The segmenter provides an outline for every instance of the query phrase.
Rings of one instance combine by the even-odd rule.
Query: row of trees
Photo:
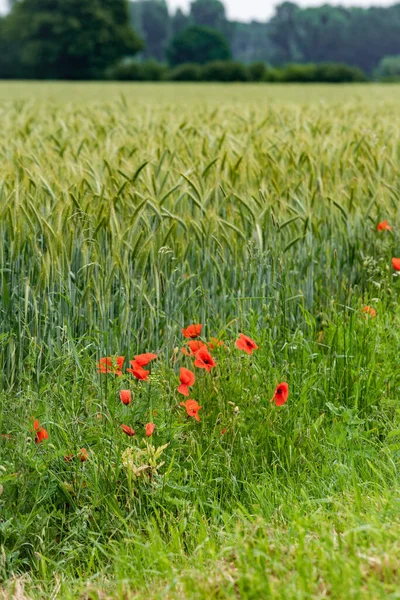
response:
[[[223,3],[219,0],[194,0],[187,15],[179,9],[172,15],[165,0],[139,0],[130,4],[131,23],[140,33],[145,42],[144,58],[154,58],[161,61],[165,60],[170,40],[178,33],[192,25],[205,26],[220,32],[226,38],[234,59],[245,63],[261,61],[277,65],[293,62],[342,62],[358,67],[370,74],[384,56],[400,54],[400,3],[390,7],[356,8],[325,5],[312,8],[301,8],[293,2],[284,2],[278,6],[272,19],[268,21],[245,23],[228,21]]]
[[[141,62],[134,61],[119,63],[107,71],[106,75],[108,79],[127,81],[179,81],[194,82],[198,81],[229,82],[268,82],[285,83],[292,82],[311,83],[315,82],[326,83],[362,82],[367,80],[361,69],[338,63],[298,64],[288,64],[283,67],[273,68],[269,67],[263,62],[258,62],[247,64],[238,61],[228,60],[214,60],[204,64],[188,63],[180,64],[171,68],[160,62],[151,59]]]
[[[192,0],[188,14],[178,10],[172,14],[165,0],[10,0],[11,12],[0,21],[0,77],[68,78],[81,79],[102,77],[108,68],[119,61],[152,59],[173,67],[187,62],[202,64],[211,61],[232,59],[247,64],[261,61],[276,66],[292,63],[343,63],[361,69],[370,75],[384,57],[400,55],[400,3],[391,7],[362,9],[328,6],[303,9],[291,2],[285,2],[277,7],[275,14],[269,21],[248,23],[232,22],[227,19],[224,4],[219,0]]]

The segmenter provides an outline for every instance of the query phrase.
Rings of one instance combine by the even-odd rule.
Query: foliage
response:
[[[189,62],[203,64],[215,60],[225,60],[230,58],[230,50],[226,38],[219,32],[210,28],[201,26],[191,26],[177,34],[171,40],[168,46],[166,53],[169,63],[173,66]]]
[[[275,14],[270,21],[245,23],[228,21],[225,16],[224,8],[218,0],[197,0],[192,6],[190,14],[186,15],[179,10],[173,18],[173,32],[177,33],[190,24],[206,24],[222,32],[227,39],[234,59],[246,63],[261,61],[276,65],[283,65],[287,63],[344,63],[350,66],[358,67],[364,72],[370,73],[377,67],[380,60],[387,55],[396,55],[399,51],[400,4],[388,7],[354,8],[326,5],[316,7],[302,8],[293,2],[284,2],[276,7]]]
[[[129,61],[125,60],[107,71],[109,79],[132,81],[160,81],[166,79],[173,81],[243,82],[270,82],[291,83],[295,82],[304,83],[353,83],[367,81],[366,77],[358,68],[340,64],[290,64],[280,68],[267,67],[264,63],[252,63],[248,65],[235,61],[212,61],[203,65],[192,63],[185,63],[169,70],[165,65],[153,60],[143,62]]]
[[[159,476],[158,470],[164,465],[164,462],[159,460],[164,451],[170,445],[167,443],[160,447],[156,448],[146,441],[144,448],[136,447],[128,447],[122,454],[122,464],[134,480],[141,478],[150,480],[155,477]]]
[[[400,248],[398,86],[335,86],[197,86],[10,82],[0,85],[2,119],[0,223],[0,528],[2,596],[20,598],[109,598],[225,600],[272,597],[278,600],[318,600],[324,597],[374,600],[397,596],[399,537],[399,370],[400,278],[390,265]],[[216,367],[209,373],[196,369],[192,395],[202,407],[200,422],[187,416],[178,391],[180,366],[193,368],[193,357],[181,353],[191,323],[203,324],[200,340],[212,343]],[[126,371],[127,359],[147,351],[156,352],[147,381],[136,381]],[[125,355],[123,374],[97,373],[99,357]],[[270,402],[277,383],[287,381],[291,393],[284,407]],[[258,347],[250,356],[234,345],[240,331],[252,336]],[[36,445],[33,416],[48,433],[49,438]],[[118,395],[121,389],[130,389],[132,401],[125,406]],[[149,421],[157,426],[150,439],[145,434]],[[135,437],[124,434],[121,423],[135,429]]]
[[[203,66],[201,77],[203,81],[226,82],[244,82],[249,80],[249,74],[247,68],[242,63],[234,61],[212,61]]]
[[[119,63],[108,70],[107,75],[109,79],[124,81],[162,81],[167,75],[167,70],[165,66],[152,59],[143,62],[125,61]]]
[[[220,0],[193,0],[190,5],[190,17],[194,25],[204,26],[216,29],[221,29],[226,21],[225,6]]]
[[[124,55],[133,55],[141,48],[141,42],[128,25],[127,6],[124,0],[116,0],[112,2],[105,0],[25,0],[15,4],[9,16],[5,17],[6,42],[13,45],[15,58],[17,63],[14,68],[17,74],[27,71],[32,78],[49,78],[86,79],[102,77],[105,68],[118,60]]]
[[[202,71],[201,66],[195,63],[185,63],[171,69],[168,74],[168,79],[172,81],[186,81],[190,82],[199,81],[202,79]]]
[[[386,7],[351,8],[326,4],[322,6],[303,8],[293,2],[284,2],[278,5],[272,18],[264,22],[253,21],[248,23],[229,21],[226,16],[224,3],[219,0],[193,0],[187,13],[179,9],[170,13],[167,0],[129,0],[129,22],[136,31],[135,37],[127,27],[126,18],[127,0],[65,0],[24,0],[13,4],[12,16],[0,20],[0,76],[6,78],[102,78],[105,69],[125,56],[132,56],[142,49],[140,59],[155,59],[160,62],[168,62],[167,49],[174,54],[173,66],[187,62],[205,62],[231,58],[245,64],[260,62],[282,68],[288,64],[343,64],[358,68],[370,77],[375,73],[377,78],[381,77],[377,66],[387,56],[399,55],[400,4]],[[205,31],[200,40],[197,31],[192,44],[187,32],[188,28],[204,26],[223,36],[226,42],[213,40],[212,45],[225,48],[216,54],[203,47]],[[174,49],[175,40],[182,35],[184,42],[183,48]],[[331,72],[328,81],[343,79]],[[390,80],[398,76],[382,75]],[[275,78],[272,70],[267,78]]]
[[[386,81],[400,81],[400,54],[395,56],[385,56],[380,62],[376,71],[375,75],[379,80]]]
[[[188,16],[181,9],[177,9],[173,16],[171,18],[171,35],[175,35],[182,30],[187,28],[190,24],[190,20]]]
[[[166,3],[159,0],[138,0],[140,1],[130,3],[131,22],[133,26],[137,30],[144,41],[143,57],[148,58],[152,57],[160,62],[164,59],[166,46],[171,33],[171,27],[169,11]]]
[[[270,27],[269,23],[261,23],[254,21],[249,23],[235,22],[231,23],[228,39],[230,43],[234,59],[245,63],[246,64],[261,61],[265,63],[272,63],[276,57],[276,49],[269,34]]]
[[[303,9],[289,1],[277,6],[276,13],[270,22],[270,37],[276,48],[275,61],[281,64],[288,62],[336,62],[358,67],[366,72],[371,72],[385,55],[399,53],[400,3],[390,7],[354,8],[326,5]]]
[[[344,64],[336,64],[322,63],[320,64],[290,64],[279,71],[279,81],[284,82],[293,82],[308,83],[312,82],[331,83],[340,83],[359,82],[366,81],[366,77],[358,67],[350,67]]]
[[[267,68],[264,62],[261,61],[249,64],[247,68],[248,76],[249,81],[261,82],[266,80]]]
[[[24,72],[19,60],[19,46],[18,41],[14,39],[13,32],[9,25],[9,19],[0,18],[0,79],[6,79],[28,77],[29,73]]]

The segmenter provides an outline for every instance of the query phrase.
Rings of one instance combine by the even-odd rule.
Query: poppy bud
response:
[[[153,423],[147,423],[145,431],[146,431],[146,435],[147,437],[151,437],[154,432],[155,428],[155,424]]]
[[[121,402],[125,405],[129,405],[131,401],[131,391],[129,390],[121,390],[119,394]]]

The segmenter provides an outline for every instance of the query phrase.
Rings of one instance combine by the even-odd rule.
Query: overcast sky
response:
[[[246,20],[256,19],[265,21],[273,14],[274,6],[282,2],[271,0],[224,0],[229,19]],[[312,6],[324,4],[340,4],[350,6],[364,6],[377,5],[386,6],[396,3],[389,0],[375,0],[371,2],[371,0],[345,0],[342,2],[334,2],[327,0],[296,0],[292,0],[302,6]],[[170,7],[174,8],[179,7],[186,9],[190,5],[190,0],[167,0]]]
[[[225,0],[224,3],[227,9],[228,17],[231,19],[244,20],[242,21],[255,19],[264,21],[272,15],[276,4],[280,3],[280,1],[268,0]],[[385,6],[396,3],[389,0],[353,0],[344,0],[340,2],[325,0],[297,0],[297,3],[303,6],[320,5],[325,3],[334,4],[341,4],[349,6],[361,6],[380,5]],[[180,7],[187,10],[191,0],[167,0],[170,7],[174,8]],[[8,0],[0,0],[0,12],[4,12]]]

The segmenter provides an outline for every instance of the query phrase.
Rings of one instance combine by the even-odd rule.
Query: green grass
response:
[[[17,83],[0,85],[2,136],[0,140],[0,434],[0,597],[31,598],[294,598],[399,598],[400,314],[400,280],[391,267],[391,257],[400,257],[400,149],[399,86],[224,86]],[[217,365],[210,375],[197,369],[192,395],[202,407],[200,423],[186,417],[176,390],[180,365],[191,368],[192,360],[182,354],[182,325],[204,323],[203,338],[220,337],[226,344],[213,352]],[[128,359],[146,350],[158,353],[148,382],[97,374],[96,364],[102,356],[123,354]],[[154,446],[167,444],[158,473],[135,480],[124,461],[127,449],[145,448],[144,425],[155,422]],[[278,381],[290,383],[290,401],[280,409],[269,402]],[[260,349],[248,357],[233,344],[241,330],[255,339]],[[50,432],[48,441],[34,444],[33,416]],[[132,389],[133,403],[124,407],[117,397],[120,388]],[[65,462],[64,456],[76,454],[87,447],[90,460]],[[388,218],[393,231],[376,232],[377,222]],[[136,429],[136,437],[129,438],[120,431],[122,422]],[[364,305],[375,307],[377,318],[365,317]]]

